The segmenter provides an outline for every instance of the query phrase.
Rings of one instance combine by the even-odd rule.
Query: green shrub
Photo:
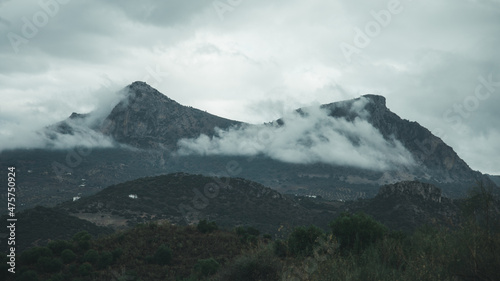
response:
[[[93,249],[89,249],[84,255],[83,260],[84,262],[88,262],[92,264],[96,264],[97,261],[99,257],[99,255],[97,251]]]
[[[99,256],[98,263],[97,263],[99,268],[103,269],[107,267],[113,263],[113,257],[112,253],[108,251],[103,251]]]
[[[278,257],[283,258],[287,256],[288,248],[286,242],[281,240],[278,240],[273,242],[273,250],[274,254]]]
[[[62,251],[61,256],[62,261],[66,264],[73,262],[76,258],[76,254],[71,250],[70,249],[66,249]]]
[[[90,247],[90,241],[92,238],[92,236],[86,231],[82,231],[77,233],[73,236],[73,241],[77,243],[79,249],[83,251],[88,250]]]
[[[197,230],[202,233],[210,233],[218,229],[218,227],[215,222],[207,222],[207,220],[202,220],[198,223],[197,228]]]
[[[84,263],[78,268],[78,272],[80,276],[88,276],[92,273],[93,269],[92,265],[89,263]]]
[[[240,236],[240,241],[244,243],[249,243],[256,244],[258,240],[258,236],[260,235],[260,231],[253,227],[249,227],[245,228],[240,226],[234,229],[235,233],[239,236]]]
[[[359,252],[366,248],[378,240],[382,239],[388,231],[386,227],[369,216],[361,212],[352,215],[347,213],[342,213],[337,219],[330,223],[333,235],[339,239],[340,245],[343,250],[354,250]]]
[[[63,250],[68,249],[72,249],[72,245],[70,242],[63,240],[55,240],[57,241],[53,241],[49,242],[47,246],[52,250],[54,254],[59,255]]]
[[[168,245],[163,244],[158,248],[153,257],[155,263],[159,264],[160,265],[165,265],[170,264],[173,255],[172,251]]]
[[[60,271],[62,269],[63,265],[62,261],[58,258],[40,257],[37,262],[37,266],[38,270],[44,272],[48,273],[52,273]]]
[[[197,278],[207,277],[212,275],[216,273],[220,266],[220,265],[217,261],[212,258],[208,259],[202,259],[197,262],[194,267],[194,271]]]
[[[53,251],[46,247],[34,247],[23,252],[20,257],[20,261],[25,265],[30,265],[36,263],[40,257],[52,257],[53,255]]]
[[[39,281],[38,276],[36,272],[32,270],[28,270],[20,274],[19,278],[16,278],[16,280],[23,281]]]
[[[261,250],[259,253],[242,256],[238,258],[228,266],[224,268],[224,271],[220,273],[220,277],[216,280],[231,281],[235,280],[242,281],[253,281],[257,280],[264,281],[278,280],[279,278],[280,263],[270,250]]]
[[[251,227],[247,227],[246,232],[247,233],[250,235],[252,235],[258,237],[260,235],[260,231],[259,230],[255,228],[250,226]]]
[[[324,236],[324,234],[322,230],[315,226],[311,226],[307,227],[299,227],[295,228],[293,232],[290,235],[288,239],[288,249],[292,255],[304,256],[308,256],[312,255],[315,246],[319,244],[318,239]]]
[[[113,262],[115,262],[121,257],[123,253],[123,249],[121,248],[117,248],[113,250],[112,253],[113,258]]]

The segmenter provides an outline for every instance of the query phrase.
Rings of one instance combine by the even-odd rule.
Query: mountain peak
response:
[[[381,105],[385,107],[386,105],[386,98],[384,96],[371,94],[367,94],[362,96],[369,99],[376,104]]]
[[[126,87],[128,91],[129,95],[129,100],[144,99],[142,98],[149,97],[154,97],[154,98],[163,100],[172,101],[171,99],[161,93],[156,89],[151,86],[145,82],[140,81],[136,81]]]
[[[214,127],[226,128],[239,123],[239,122],[218,117],[193,108],[184,106],[174,101],[146,83],[141,81],[136,81],[129,85],[124,89],[127,97],[114,107],[111,112],[106,118],[100,128],[100,132],[106,135],[113,137],[116,141],[142,148],[175,148],[178,140],[184,138],[193,138],[203,134],[210,136],[214,134]]]

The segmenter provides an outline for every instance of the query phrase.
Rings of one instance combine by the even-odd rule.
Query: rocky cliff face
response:
[[[427,129],[416,122],[409,121],[401,118],[387,108],[385,97],[376,95],[365,95],[360,98],[348,101],[332,103],[322,106],[330,110],[330,115],[334,117],[350,120],[357,118],[364,118],[382,133],[386,139],[394,138],[403,144],[417,162],[418,166],[411,173],[415,179],[422,181],[428,181],[445,185],[461,182],[474,185],[475,181],[482,180],[488,183],[492,183],[488,177],[483,176],[480,172],[474,171],[457,155],[455,151]],[[358,111],[351,110],[355,103],[362,99],[366,100],[363,113],[367,115],[358,114]]]
[[[416,181],[407,181],[383,186],[379,190],[379,192],[375,198],[366,200],[357,201],[347,204],[348,210],[352,212],[361,211],[368,213],[391,228],[407,231],[412,231],[416,228],[426,224],[429,225],[456,226],[460,222],[461,214],[460,208],[451,199],[441,196],[441,190],[437,187],[433,185]]]
[[[413,181],[404,181],[393,184],[382,186],[379,190],[377,197],[383,198],[396,197],[403,197],[410,200],[417,197],[427,201],[431,201],[435,202],[440,203],[442,198],[441,194],[441,190],[435,186],[430,184]]]
[[[222,129],[239,124],[239,122],[223,118],[189,107],[183,106],[154,89],[144,82],[135,82],[124,89],[125,97],[112,111],[103,122],[99,129],[104,135],[112,136],[117,142],[123,143],[141,148],[165,148],[170,149],[174,148],[178,140],[182,138],[193,138],[202,134],[213,135],[215,126]]]

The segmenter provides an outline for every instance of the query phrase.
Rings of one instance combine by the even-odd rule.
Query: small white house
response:
[[[80,199],[82,197],[78,196],[75,196],[77,197],[73,197],[73,201],[76,201]]]
[[[134,199],[138,199],[138,196],[135,194],[131,194],[130,193],[129,198]]]

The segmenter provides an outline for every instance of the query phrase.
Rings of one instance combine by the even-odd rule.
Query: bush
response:
[[[93,269],[92,265],[88,263],[84,263],[79,267],[78,271],[81,277],[82,276],[88,276],[92,273]]]
[[[73,262],[76,258],[76,254],[71,250],[70,249],[66,249],[62,251],[61,256],[62,261],[66,264]]]
[[[352,215],[347,213],[342,213],[337,219],[330,223],[330,226],[332,230],[332,234],[339,239],[341,249],[346,250],[354,250],[359,252],[366,248],[378,240],[382,239],[388,231],[386,227],[369,216],[361,212]]]
[[[77,244],[79,249],[83,251],[88,250],[90,247],[90,241],[92,237],[87,231],[83,231],[76,233],[73,237],[73,242],[74,240]]]
[[[21,273],[18,279],[15,280],[24,281],[37,281],[39,280],[36,272],[32,270],[29,270],[25,272]]]
[[[37,263],[38,270],[44,272],[48,273],[52,273],[60,271],[62,269],[63,265],[62,261],[58,258],[40,257]]]
[[[99,255],[97,251],[93,249],[89,249],[84,255],[83,260],[84,262],[88,262],[92,264],[96,264],[97,261],[99,257]]]
[[[20,257],[20,261],[25,265],[30,265],[36,263],[40,257],[52,257],[53,255],[53,251],[46,247],[34,247],[23,252]]]
[[[236,234],[241,237],[240,238],[241,242],[246,243],[256,243],[258,240],[258,236],[260,235],[260,231],[253,227],[249,227],[245,228],[240,226],[241,227],[236,227],[234,230]]]
[[[160,265],[163,265],[170,264],[172,257],[173,256],[172,251],[168,245],[163,244],[158,248],[153,257],[154,262]]]
[[[202,233],[210,233],[218,229],[218,227],[215,222],[207,222],[207,220],[202,220],[198,223],[197,228],[197,230]]]
[[[308,256],[312,255],[315,246],[319,244],[317,240],[325,235],[322,230],[315,226],[310,226],[308,227],[297,227],[290,235],[288,239],[288,249],[292,255],[304,256]]]
[[[217,280],[230,281],[236,280],[241,281],[253,281],[257,280],[264,281],[279,280],[279,272],[280,266],[279,262],[269,250],[263,250],[257,253],[241,257],[237,259],[230,265],[226,267]]]
[[[212,275],[216,273],[220,266],[220,265],[217,261],[212,258],[208,259],[202,259],[197,262],[194,268],[194,271],[197,278],[207,277]]]
[[[72,248],[72,244],[70,242],[63,240],[55,240],[57,241],[53,241],[49,242],[47,246],[52,250],[54,254],[59,255],[63,250]]]
[[[123,253],[123,249],[121,248],[117,248],[113,250],[112,254],[113,258],[113,262],[115,262],[121,257]]]
[[[280,240],[276,240],[278,241],[274,241],[273,246],[273,251],[276,256],[282,258],[286,257],[287,255],[288,250],[287,245],[284,241]]]
[[[108,251],[103,251],[99,257],[98,262],[98,267],[102,269],[106,268],[107,267],[113,263],[113,257],[112,253]]]

